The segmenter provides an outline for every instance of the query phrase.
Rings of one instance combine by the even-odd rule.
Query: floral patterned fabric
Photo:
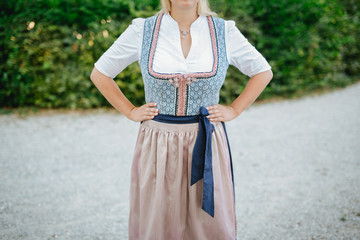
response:
[[[207,16],[208,23],[211,37],[214,62],[212,71],[208,72],[176,73],[158,73],[154,71],[152,65],[156,48],[156,43],[163,14],[159,14],[145,19],[141,56],[139,63],[144,81],[146,102],[156,102],[159,109],[159,113],[179,116],[198,115],[201,106],[208,106],[218,104],[219,100],[219,93],[224,81],[229,64],[226,53],[225,38],[225,22],[223,19],[211,16]]]

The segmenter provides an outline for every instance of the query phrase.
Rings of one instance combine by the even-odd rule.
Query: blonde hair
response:
[[[197,13],[200,15],[209,16],[207,15],[213,16],[217,16],[217,13],[216,13],[212,11],[211,10],[209,6],[208,0],[199,0],[197,4]],[[170,0],[161,0],[161,10],[155,14],[158,15],[162,13],[167,14],[170,12],[171,8],[171,4]]]

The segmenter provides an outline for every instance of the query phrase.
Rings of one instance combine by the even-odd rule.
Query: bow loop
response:
[[[206,116],[210,115],[208,111],[205,107],[202,106],[200,109],[200,116]]]

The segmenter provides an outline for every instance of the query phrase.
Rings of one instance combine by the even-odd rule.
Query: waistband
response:
[[[200,114],[191,116],[176,116],[163,114],[159,114],[152,119],[159,122],[177,124],[182,124],[199,123],[199,129],[193,152],[192,160],[191,179],[191,186],[203,178],[203,196],[202,209],[214,218],[214,189],[212,165],[212,149],[211,147],[212,133],[214,130],[214,126],[207,117],[209,114],[208,110],[202,106],[200,109]],[[233,185],[234,191],[234,181],[232,161],[230,147],[226,130],[224,121],[222,123],[227,141],[230,158],[231,169]],[[234,196],[235,199],[235,193]]]

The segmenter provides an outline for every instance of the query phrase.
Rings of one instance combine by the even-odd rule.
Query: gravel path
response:
[[[238,240],[287,239],[360,239],[360,82],[349,87],[319,96],[251,106],[237,119],[227,124],[234,162],[236,202],[238,225]],[[127,239],[127,225],[129,209],[129,186],[131,162],[139,124],[129,121],[118,113],[66,114],[28,116],[25,120],[12,115],[0,115],[0,239]]]

